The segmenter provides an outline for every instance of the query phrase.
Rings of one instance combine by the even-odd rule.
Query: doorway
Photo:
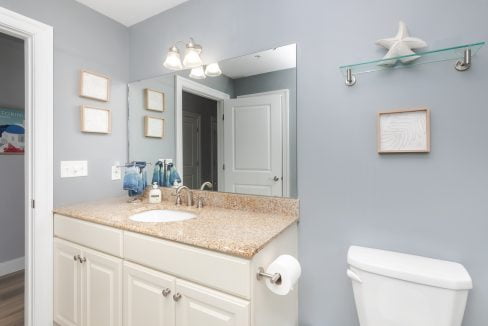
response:
[[[2,55],[0,61],[0,119],[0,186],[0,252],[0,308],[0,325],[24,325],[24,268],[25,244],[24,202],[25,184],[24,179],[25,117],[24,44],[23,40],[0,32],[0,51]]]
[[[25,300],[17,299],[24,303],[23,322],[19,325],[48,325],[52,323],[52,290],[53,220],[52,212],[53,204],[53,32],[52,27],[0,7],[0,32],[23,41],[24,83],[24,118],[23,122],[25,134],[22,139],[17,126],[8,130],[8,144],[7,151],[16,151],[20,143],[24,142],[23,169],[23,186],[24,192],[16,195],[22,199],[24,227],[25,275],[20,274],[20,279],[23,283]]]
[[[216,134],[217,101],[183,91],[183,180],[184,184],[193,189],[199,189],[204,182],[211,182],[214,190],[218,189],[217,163],[215,161],[217,157],[217,139]]]

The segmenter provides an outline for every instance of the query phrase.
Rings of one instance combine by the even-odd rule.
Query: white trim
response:
[[[183,91],[214,100],[218,101],[217,110],[218,116],[222,117],[223,111],[223,101],[230,99],[230,96],[227,94],[209,87],[177,75],[175,75],[175,91],[176,105],[175,110],[176,154],[176,166],[177,170],[183,173],[183,143],[182,120],[183,122],[182,113],[183,109],[182,106],[182,95]],[[218,127],[218,144],[219,184],[221,184],[221,173],[220,173],[223,162],[223,143],[222,145],[223,137],[223,123],[222,119],[217,119]]]
[[[0,31],[25,40],[25,110],[26,114],[25,175],[25,266],[26,270],[25,283],[25,326],[52,324],[53,318],[53,246],[53,218],[52,214],[53,202],[53,31],[52,27],[0,7]],[[35,209],[31,206],[35,197]]]
[[[291,186],[290,179],[291,174],[290,163],[290,145],[289,122],[289,95],[290,91],[287,89],[281,89],[283,90],[278,90],[259,93],[242,95],[236,98],[242,98],[256,96],[261,96],[268,95],[277,94],[282,96],[284,102],[282,108],[282,121],[283,157],[283,178],[282,182],[283,188],[283,197],[290,197],[290,190]]]
[[[25,261],[24,257],[20,257],[15,259],[14,259],[0,263],[0,277],[19,271],[24,269],[25,267]]]

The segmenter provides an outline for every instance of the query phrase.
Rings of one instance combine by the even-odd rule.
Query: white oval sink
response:
[[[192,213],[188,212],[172,210],[151,210],[135,214],[129,217],[130,220],[138,222],[151,222],[155,223],[166,222],[170,222],[181,221],[191,219],[196,217],[196,215]]]

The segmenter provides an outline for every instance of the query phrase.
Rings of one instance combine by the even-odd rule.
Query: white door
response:
[[[224,160],[225,168],[224,172],[225,186],[224,192],[231,192],[260,195],[283,196],[282,176],[283,164],[282,102],[282,98],[279,94],[255,96],[226,100],[224,104]]]
[[[124,262],[124,326],[174,326],[175,320],[173,295],[175,286],[175,278],[162,273],[151,270],[132,263]]]
[[[198,114],[183,111],[183,116],[183,184],[192,189],[196,189],[199,188],[201,182],[200,177],[200,152],[201,148],[200,139],[200,132],[201,116]]]
[[[121,315],[122,313],[122,260],[102,253],[84,248],[82,255],[82,261],[83,275],[82,279],[83,289],[83,301],[86,307],[83,309],[85,316],[84,326],[119,326],[122,321]]]
[[[175,309],[176,313],[176,326],[250,326],[250,315],[249,302],[229,295],[184,281],[178,279],[176,282],[176,295],[181,297],[176,297]]]
[[[81,296],[81,264],[78,259],[81,254],[81,248],[68,242],[55,238],[54,243],[54,321],[63,326],[81,326],[82,313]]]

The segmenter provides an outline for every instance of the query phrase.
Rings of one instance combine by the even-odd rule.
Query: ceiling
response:
[[[128,27],[176,6],[189,0],[74,0],[76,1]]]
[[[246,77],[281,70],[288,69],[296,67],[296,45],[294,44],[276,48],[256,53],[219,62],[219,65],[224,75],[234,79]]]

